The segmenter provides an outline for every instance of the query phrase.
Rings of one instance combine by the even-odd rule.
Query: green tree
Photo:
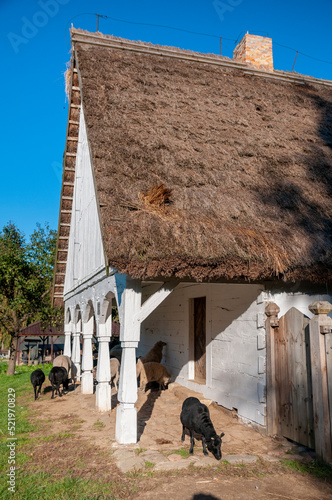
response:
[[[2,331],[7,332],[10,337],[10,356],[7,375],[14,375],[15,369],[16,355],[19,331],[24,326],[33,320],[42,320],[44,324],[53,324],[60,318],[61,314],[59,310],[52,307],[51,302],[51,294],[53,267],[56,237],[56,232],[49,229],[47,225],[43,229],[39,224],[31,237],[30,243],[26,244],[23,233],[10,221],[0,233],[0,322]]]

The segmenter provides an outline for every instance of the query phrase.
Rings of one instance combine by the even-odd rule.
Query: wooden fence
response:
[[[315,449],[317,457],[327,462],[332,462],[332,334],[332,319],[326,315],[332,311],[332,305],[325,301],[311,303],[309,310],[315,315],[311,320],[295,308],[291,308],[282,318],[277,318],[280,310],[276,304],[270,303],[266,305],[267,363],[267,430],[270,435],[280,435],[311,448]]]

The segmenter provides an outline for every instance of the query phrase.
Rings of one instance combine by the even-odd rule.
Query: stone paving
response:
[[[313,455],[307,449],[294,446],[285,439],[275,439],[266,436],[249,426],[244,426],[232,412],[226,410],[209,400],[204,399],[201,395],[174,383],[165,391],[148,391],[144,394],[139,390],[137,406],[138,412],[138,443],[134,445],[117,445],[113,435],[112,444],[117,465],[122,472],[136,471],[150,468],[151,470],[162,471],[187,468],[190,464],[197,467],[218,466],[218,461],[210,454],[204,457],[201,440],[195,440],[194,455],[188,456],[191,439],[187,435],[184,444],[181,440],[182,428],[180,420],[180,415],[182,403],[186,397],[195,396],[208,406],[211,418],[217,433],[224,432],[222,448],[222,459],[232,464],[246,464],[255,462],[259,459],[267,461],[277,461],[283,458],[311,459]],[[111,412],[111,419],[115,419],[116,411],[114,407]]]

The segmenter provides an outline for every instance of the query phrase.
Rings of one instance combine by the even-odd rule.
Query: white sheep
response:
[[[165,389],[170,381],[171,377],[167,370],[165,366],[161,365],[160,363],[154,362],[142,363],[141,359],[138,359],[136,367],[136,372],[137,378],[140,374],[140,388],[142,391],[146,389],[146,385],[150,382],[156,382],[159,384],[159,388]]]
[[[148,353],[144,356],[140,358],[143,364],[150,362],[155,362],[160,363],[162,359],[162,353],[163,347],[167,345],[166,343],[162,341],[158,341]]]
[[[76,366],[72,362],[69,356],[64,355],[60,355],[55,358],[53,363],[53,367],[63,367],[67,370],[68,378],[71,378],[75,385],[76,383],[76,375],[77,371]]]

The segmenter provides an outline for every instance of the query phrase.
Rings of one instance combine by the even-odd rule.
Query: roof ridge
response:
[[[277,70],[271,72],[254,68],[246,64],[215,54],[206,54],[189,50],[152,44],[148,42],[132,41],[111,35],[105,35],[101,33],[92,33],[79,30],[71,29],[72,43],[80,43],[110,47],[116,49],[152,54],[156,55],[173,57],[179,59],[194,61],[200,63],[209,64],[241,70],[244,74],[284,81],[289,81],[299,84],[313,83],[328,86],[332,86],[332,81],[324,79],[319,79],[314,77]]]

